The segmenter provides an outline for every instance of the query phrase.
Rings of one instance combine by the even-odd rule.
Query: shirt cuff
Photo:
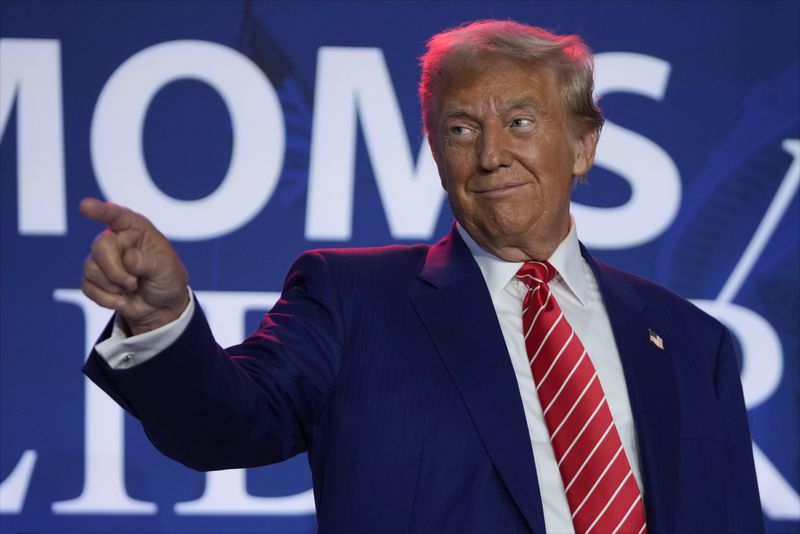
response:
[[[184,331],[188,325],[194,312],[195,306],[192,290],[187,287],[189,295],[189,302],[186,308],[177,319],[158,328],[142,334],[131,336],[127,336],[118,313],[115,318],[111,334],[108,338],[96,344],[94,348],[112,369],[125,369],[133,367],[148,360],[169,347]]]

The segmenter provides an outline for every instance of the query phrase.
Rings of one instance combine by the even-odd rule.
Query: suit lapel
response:
[[[658,325],[650,322],[645,304],[633,290],[623,274],[592,259],[582,246],[583,256],[593,269],[601,291],[623,367],[637,434],[643,478],[645,503],[649,532],[673,532],[675,527],[675,507],[678,437],[678,423],[675,419],[675,408],[679,403],[675,380],[669,339],[664,341],[664,350],[659,350],[650,340],[648,330],[658,331]]]
[[[420,277],[438,289],[425,296],[413,299],[413,303],[460,393],[488,453],[502,480],[533,532],[545,532],[544,521],[532,451],[523,408],[516,379],[489,293],[479,268],[454,228],[450,235],[431,248]]]

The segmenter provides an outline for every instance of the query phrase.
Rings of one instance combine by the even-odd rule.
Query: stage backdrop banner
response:
[[[336,2],[44,1],[0,0],[0,287],[0,530],[10,533],[313,532],[315,523],[310,474],[303,454],[276,466],[199,474],[164,457],[149,444],[140,426],[84,379],[79,369],[110,313],[88,302],[79,292],[81,264],[99,227],[78,215],[80,198],[94,196],[127,205],[150,217],[174,242],[221,344],[240,340],[275,301],[290,262],[305,249],[434,241],[448,231],[452,219],[421,126],[416,87],[425,39],[441,29],[479,18],[511,18],[584,37],[596,53],[596,93],[608,118],[588,183],[575,188],[573,210],[580,238],[598,258],[651,279],[688,298],[729,326],[742,350],[742,376],[765,520],[769,532],[800,531],[800,434],[798,333],[800,292],[800,51],[798,2]]]

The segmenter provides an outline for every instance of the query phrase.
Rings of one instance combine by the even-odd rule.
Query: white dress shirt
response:
[[[117,315],[111,334],[108,338],[96,344],[94,348],[113,369],[126,369],[142,363],[169,347],[181,335],[188,325],[194,312],[195,306],[193,294],[188,287],[189,302],[186,308],[178,318],[170,323],[148,332],[129,337],[120,322],[119,314]]]
[[[457,229],[479,266],[490,294],[515,373],[523,405],[535,462],[547,533],[574,533],[569,507],[529,365],[522,330],[521,305],[528,287],[514,277],[522,263],[506,262],[484,250],[458,224]],[[585,347],[594,365],[626,454],[640,489],[642,488],[637,440],[624,375],[608,317],[593,272],[581,255],[575,227],[573,223],[569,234],[548,260],[559,273],[549,284],[552,293],[566,318]],[[120,325],[116,323],[109,338],[97,344],[95,348],[113,369],[125,369],[144,362],[169,346],[186,328],[194,311],[195,303],[190,291],[190,302],[183,314],[174,321],[148,333],[127,337]]]
[[[528,287],[514,276],[523,263],[504,261],[481,248],[459,224],[458,230],[481,270],[495,308],[515,373],[523,405],[535,462],[547,533],[574,533],[566,495],[529,365],[522,330],[522,303]],[[622,443],[638,485],[642,488],[637,441],[624,374],[606,310],[593,272],[581,255],[574,222],[567,236],[547,261],[560,273],[549,283],[551,292],[569,323],[584,346],[596,370]]]

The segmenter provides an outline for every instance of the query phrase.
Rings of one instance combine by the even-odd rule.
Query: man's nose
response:
[[[480,166],[484,171],[491,172],[503,167],[511,166],[512,158],[509,149],[505,131],[502,128],[490,127],[483,130],[477,147]]]

